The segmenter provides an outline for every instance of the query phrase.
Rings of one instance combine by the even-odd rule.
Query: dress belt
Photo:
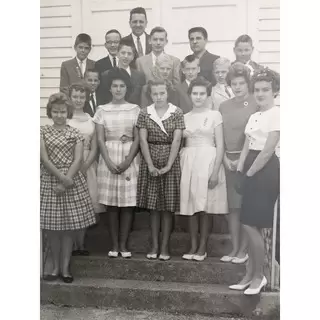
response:
[[[156,141],[148,141],[148,144],[159,145],[170,145],[173,143],[168,141],[167,142],[157,141]]]
[[[112,141],[125,143],[134,141],[133,140],[133,137],[129,137],[129,136],[124,135],[120,137],[108,136],[106,137],[106,141]]]
[[[242,152],[240,151],[226,151],[228,150],[224,151],[229,154],[239,154]]]

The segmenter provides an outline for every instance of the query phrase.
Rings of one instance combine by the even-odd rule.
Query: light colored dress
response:
[[[221,165],[218,175],[219,183],[213,190],[208,188],[209,179],[213,171],[216,155],[216,149],[214,135],[215,128],[222,123],[222,118],[220,112],[208,109],[203,112],[190,112],[184,115],[186,129],[183,134],[185,141],[185,147],[180,151],[181,165],[180,209],[178,214],[190,216],[197,212],[203,211],[209,214],[228,214],[226,182],[223,164]]]
[[[75,118],[69,119],[68,124],[72,127],[77,128],[84,137],[84,149],[83,160],[85,161],[89,155],[91,148],[91,144],[94,132],[95,126],[94,122],[89,114],[85,113],[87,117],[83,119]],[[97,162],[93,160],[93,162],[86,172],[86,176],[87,184],[94,209],[96,213],[100,213],[105,211],[102,205],[99,204],[98,199],[97,171]]]
[[[103,125],[105,133],[105,144],[107,148],[109,156],[112,162],[118,165],[123,162],[129,153],[133,142],[133,135],[140,109],[137,105],[128,103],[120,105],[110,103],[99,107],[93,119],[96,124]],[[108,206],[125,207],[132,207],[136,206],[137,190],[137,181],[139,166],[139,156],[137,155],[132,162],[127,170],[120,174],[113,174],[108,168],[102,156],[100,155],[97,173],[98,187],[98,199],[100,203]]]

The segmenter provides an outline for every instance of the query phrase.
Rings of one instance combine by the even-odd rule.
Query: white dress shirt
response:
[[[93,112],[95,111],[93,104],[92,106],[91,96],[92,94],[95,104],[96,108],[97,107],[97,103],[96,94],[95,92],[91,93],[90,92],[90,96],[89,103]]]
[[[140,37],[141,46],[142,46],[143,55],[147,54],[146,53],[146,36],[144,32]],[[134,42],[135,47],[138,53],[137,37],[137,36],[132,33],[132,37]]]
[[[112,56],[109,54],[108,56],[112,66],[113,66],[113,56]],[[116,57],[116,65],[118,68],[119,64],[119,60],[117,56]]]
[[[81,71],[83,78],[86,70],[86,66],[87,58],[85,59],[81,62],[81,60],[80,60],[76,57],[77,62],[81,70]]]
[[[158,56],[157,56],[152,52],[151,52],[153,67],[155,65],[157,58],[164,54],[164,52],[163,52]]]

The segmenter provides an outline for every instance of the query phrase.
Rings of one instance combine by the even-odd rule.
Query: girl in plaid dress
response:
[[[125,258],[131,257],[131,253],[127,249],[127,242],[132,220],[134,207],[136,206],[137,180],[138,170],[138,161],[137,156],[139,148],[139,137],[136,125],[137,118],[140,111],[139,106],[126,102],[127,97],[131,94],[132,88],[129,74],[123,69],[114,68],[109,71],[105,89],[110,91],[113,97],[112,102],[105,105],[101,105],[97,111],[93,120],[96,124],[96,128],[100,153],[97,175],[98,183],[98,194],[99,202],[107,207],[107,212],[109,219],[109,225],[112,242],[112,250],[108,252],[109,257],[117,257],[120,251],[121,256]],[[119,222],[119,214],[121,214],[120,224]]]
[[[182,132],[185,127],[182,110],[172,104],[167,102],[168,93],[165,80],[149,81],[148,89],[154,103],[141,111],[137,123],[139,130],[140,144],[143,157],[141,161],[139,172],[137,198],[137,206],[146,209],[150,210],[152,241],[152,250],[147,256],[148,259],[156,259],[158,255],[159,244],[160,216],[162,217],[162,241],[160,251],[159,259],[164,260],[170,259],[168,247],[172,225],[172,216],[174,212],[179,211],[180,201],[180,160],[178,155],[180,148]]]
[[[56,280],[61,272],[62,280],[67,283],[73,282],[73,278],[69,271],[69,267],[74,237],[74,231],[86,228],[96,222],[93,208],[84,176],[80,171],[83,158],[83,137],[77,129],[73,128],[66,124],[67,118],[72,118],[73,112],[73,105],[65,94],[58,93],[51,96],[47,105],[47,116],[53,120],[54,125],[41,128],[40,138],[41,148],[40,204],[40,225],[42,229],[46,230],[53,259],[53,269],[52,274],[45,276],[46,280]],[[60,259],[60,251],[62,251],[61,260]],[[62,267],[60,271],[60,264]]]

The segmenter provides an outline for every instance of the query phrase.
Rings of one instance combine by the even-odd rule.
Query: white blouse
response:
[[[280,131],[280,107],[275,107],[263,112],[257,112],[251,115],[249,119],[245,129],[245,133],[249,141],[249,150],[262,150],[264,147],[268,137],[269,132],[276,131]],[[280,145],[280,141],[276,148],[275,153],[279,158]]]

